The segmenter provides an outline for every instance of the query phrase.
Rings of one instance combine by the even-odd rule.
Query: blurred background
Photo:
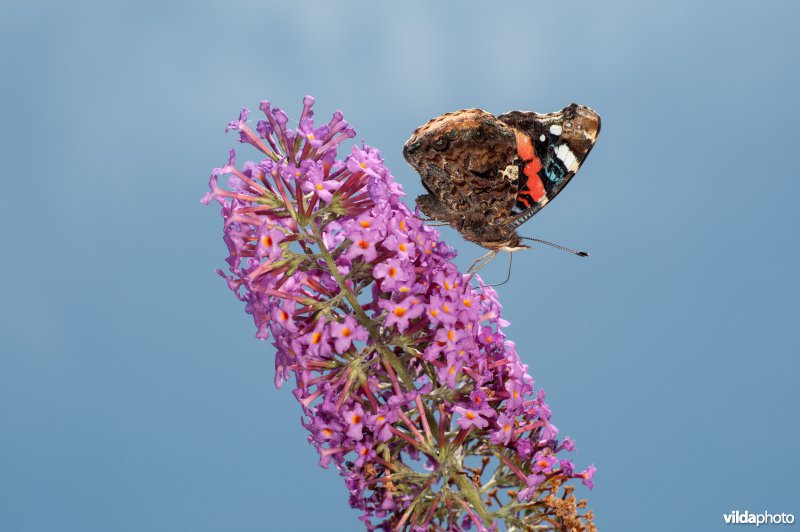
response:
[[[319,469],[290,389],[273,388],[273,348],[255,339],[252,321],[215,272],[226,255],[217,208],[200,206],[211,168],[222,165],[234,144],[244,158],[257,156],[222,131],[243,105],[254,109],[266,98],[298,119],[303,95],[314,94],[320,121],[340,108],[363,140],[379,149],[411,201],[423,188],[400,152],[411,131],[431,117],[457,109],[555,111],[574,101],[593,107],[603,118],[601,138],[576,177],[551,205],[523,226],[520,233],[591,251],[585,260],[541,246],[516,255],[511,281],[499,289],[511,339],[550,403],[560,432],[577,440],[576,467],[598,466],[594,491],[579,486],[603,531],[717,530],[730,510],[800,514],[796,472],[800,469],[798,298],[798,176],[797,165],[800,7],[792,1],[416,2],[48,2],[0,1],[0,151],[5,185],[0,213],[3,254],[0,270],[0,531],[360,530],[337,471]],[[483,252],[447,228],[443,236],[458,249],[464,267]],[[502,282],[508,263],[501,257],[482,273],[489,282]]]

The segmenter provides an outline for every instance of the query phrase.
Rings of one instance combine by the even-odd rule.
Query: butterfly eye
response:
[[[433,148],[438,151],[443,151],[448,147],[449,143],[448,139],[444,138],[439,138],[433,142]]]

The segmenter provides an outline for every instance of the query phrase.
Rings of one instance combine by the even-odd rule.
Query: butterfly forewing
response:
[[[528,140],[520,139],[517,144],[528,142],[533,146],[533,158],[521,147],[519,151],[524,165],[519,173],[517,198],[507,223],[517,226],[534,215],[558,194],[577,171],[594,145],[600,130],[600,118],[592,109],[576,104],[571,104],[559,112],[547,114],[531,112],[514,111],[498,116],[498,119],[526,136]]]

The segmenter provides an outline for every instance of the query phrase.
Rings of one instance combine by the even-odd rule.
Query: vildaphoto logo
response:
[[[723,515],[725,524],[746,524],[758,526],[765,525],[774,525],[792,524],[796,521],[794,515],[790,513],[781,513],[771,514],[767,512],[757,513],[751,513],[748,511],[741,512],[737,510]]]

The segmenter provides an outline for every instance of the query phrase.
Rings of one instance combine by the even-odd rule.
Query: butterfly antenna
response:
[[[506,284],[510,279],[512,269],[513,253],[508,253],[509,255],[509,264],[508,271],[506,279],[502,282],[498,284],[489,285],[489,286],[494,287],[500,286]]]
[[[578,256],[587,257],[590,255],[588,252],[582,251],[577,250],[560,245],[547,241],[535,238],[525,237],[520,237],[521,239],[526,240],[533,241],[547,245],[548,245],[557,249],[574,254]]]

